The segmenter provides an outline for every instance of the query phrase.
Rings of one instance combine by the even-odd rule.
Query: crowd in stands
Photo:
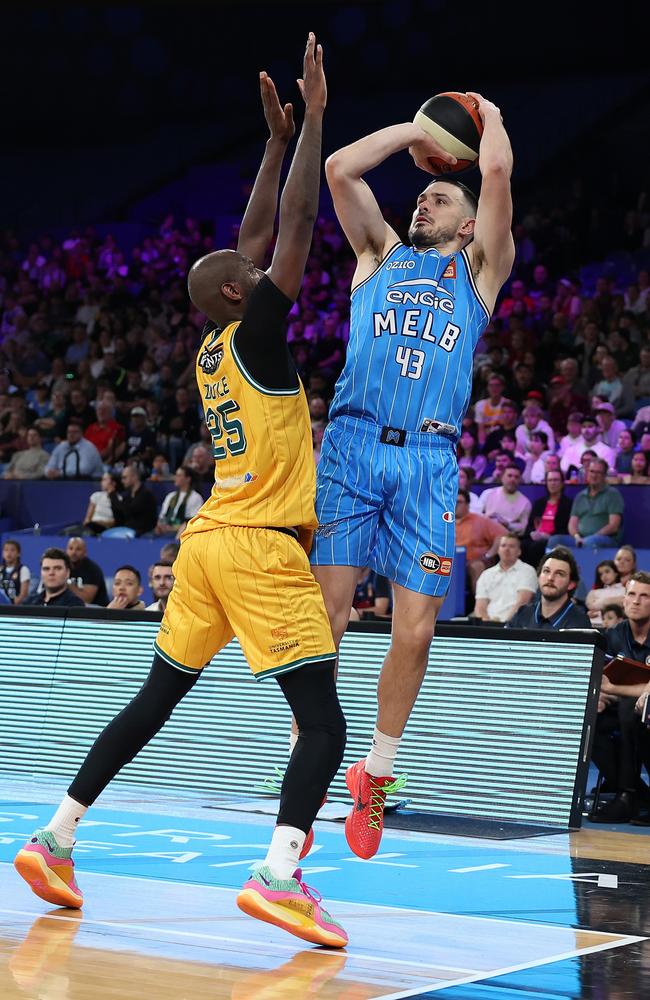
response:
[[[21,542],[14,538],[6,538],[3,544],[0,565],[0,594],[4,601],[15,606],[94,607],[128,610],[164,611],[167,598],[174,584],[172,566],[178,547],[178,542],[163,544],[157,561],[148,568],[148,584],[156,600],[147,606],[140,598],[144,592],[140,570],[131,564],[126,564],[116,569],[110,583],[110,597],[104,572],[99,564],[89,557],[85,540],[78,536],[71,536],[64,548],[48,546],[41,554],[38,575],[21,561]]]

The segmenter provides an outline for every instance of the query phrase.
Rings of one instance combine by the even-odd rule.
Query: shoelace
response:
[[[320,907],[320,911],[321,917],[332,924],[336,924],[336,922],[331,916],[320,904],[322,901],[322,895],[314,888],[309,886],[304,882],[298,879],[298,883],[302,892]]]
[[[254,785],[254,788],[269,794],[279,795],[281,792],[281,788],[285,772],[277,766],[274,767],[275,774],[274,777],[265,777],[262,782]]]
[[[318,904],[322,901],[322,895],[314,888],[309,886],[304,882],[300,880],[297,880],[301,890],[315,902]]]
[[[386,796],[400,790],[406,785],[408,778],[408,774],[404,774],[386,784],[380,784],[373,776],[369,775],[370,782],[370,797],[368,827],[380,831],[383,819],[384,807],[384,803]]]

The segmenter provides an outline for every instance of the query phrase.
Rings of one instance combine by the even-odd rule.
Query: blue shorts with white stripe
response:
[[[319,521],[310,558],[312,565],[338,565],[367,567],[408,589],[434,596],[444,596],[448,588],[455,548],[455,508],[458,485],[458,471],[453,441],[439,434],[408,432],[393,428],[382,428],[368,421],[348,416],[337,416],[326,428],[317,473],[316,511]]]

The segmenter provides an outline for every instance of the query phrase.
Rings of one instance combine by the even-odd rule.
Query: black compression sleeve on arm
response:
[[[264,388],[279,391],[294,391],[299,385],[297,372],[286,341],[286,324],[288,314],[294,304],[274,284],[266,274],[260,281],[252,293],[242,320],[233,338],[234,347],[248,373]]]

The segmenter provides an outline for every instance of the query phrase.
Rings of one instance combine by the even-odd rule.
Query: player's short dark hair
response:
[[[132,573],[136,577],[138,584],[141,584],[141,574],[137,568],[130,564],[125,564],[120,566],[115,570],[114,575],[115,576],[121,571],[127,571]]]
[[[65,550],[57,547],[49,547],[42,553],[40,561],[41,566],[45,559],[64,562],[69,571],[71,567],[70,560]]]
[[[473,216],[476,216],[478,209],[478,197],[470,188],[455,178],[450,178],[447,174],[436,178],[430,183],[442,182],[451,184],[459,188],[462,192],[465,199],[471,208]]]
[[[565,562],[569,565],[570,573],[570,580],[577,584],[580,579],[579,569],[575,558],[569,549],[564,546],[557,546],[545,554],[539,563],[537,569],[537,575],[539,576],[546,562],[550,559],[554,559]]]

